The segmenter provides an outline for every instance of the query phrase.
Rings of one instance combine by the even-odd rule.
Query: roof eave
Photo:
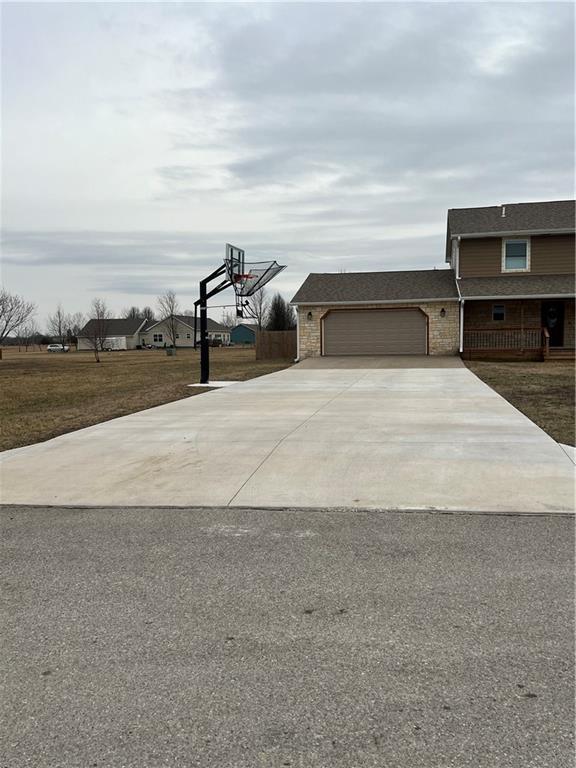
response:
[[[515,230],[484,232],[460,233],[455,232],[451,234],[451,239],[454,239],[458,237],[465,238],[494,237],[509,237],[522,235],[523,236],[551,235],[560,234],[574,234],[576,230],[575,228],[563,228],[559,229],[545,229]]]
[[[290,301],[291,306],[326,306],[343,305],[347,306],[356,305],[400,304],[413,303],[459,301],[458,295],[450,297],[435,297],[421,298],[417,297],[413,298],[397,299],[386,299],[355,301],[332,301],[328,300],[310,301]]]
[[[555,293],[545,294],[541,293],[532,294],[490,295],[476,295],[468,296],[462,293],[462,297],[465,301],[480,300],[507,300],[530,299],[548,299],[571,298],[575,297],[574,293],[569,294]]]

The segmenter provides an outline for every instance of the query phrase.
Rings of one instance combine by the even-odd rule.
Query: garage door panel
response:
[[[426,317],[420,310],[405,309],[401,310],[333,310],[323,320],[324,355],[400,355],[404,354],[423,355],[427,354],[427,326]]]

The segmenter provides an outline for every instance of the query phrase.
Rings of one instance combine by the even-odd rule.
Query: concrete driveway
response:
[[[1,454],[2,503],[24,504],[141,505],[295,507],[340,507],[517,512],[573,511],[574,465],[558,444],[453,358],[324,358],[303,363],[286,370],[104,423],[29,447]]]

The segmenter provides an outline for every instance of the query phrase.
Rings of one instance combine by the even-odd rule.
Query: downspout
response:
[[[300,327],[298,305],[296,305],[296,322],[297,344],[297,355],[294,361],[297,364],[300,360]]]
[[[459,285],[460,276],[459,271],[459,257],[460,237],[457,238],[456,259],[456,285],[459,298],[459,353],[463,354],[464,330],[464,308],[465,300],[462,296]]]

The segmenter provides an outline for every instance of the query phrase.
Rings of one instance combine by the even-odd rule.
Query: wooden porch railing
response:
[[[505,328],[474,328],[464,329],[464,350],[518,351],[527,350],[544,350],[546,346],[546,336],[547,330],[540,327],[509,327]]]

